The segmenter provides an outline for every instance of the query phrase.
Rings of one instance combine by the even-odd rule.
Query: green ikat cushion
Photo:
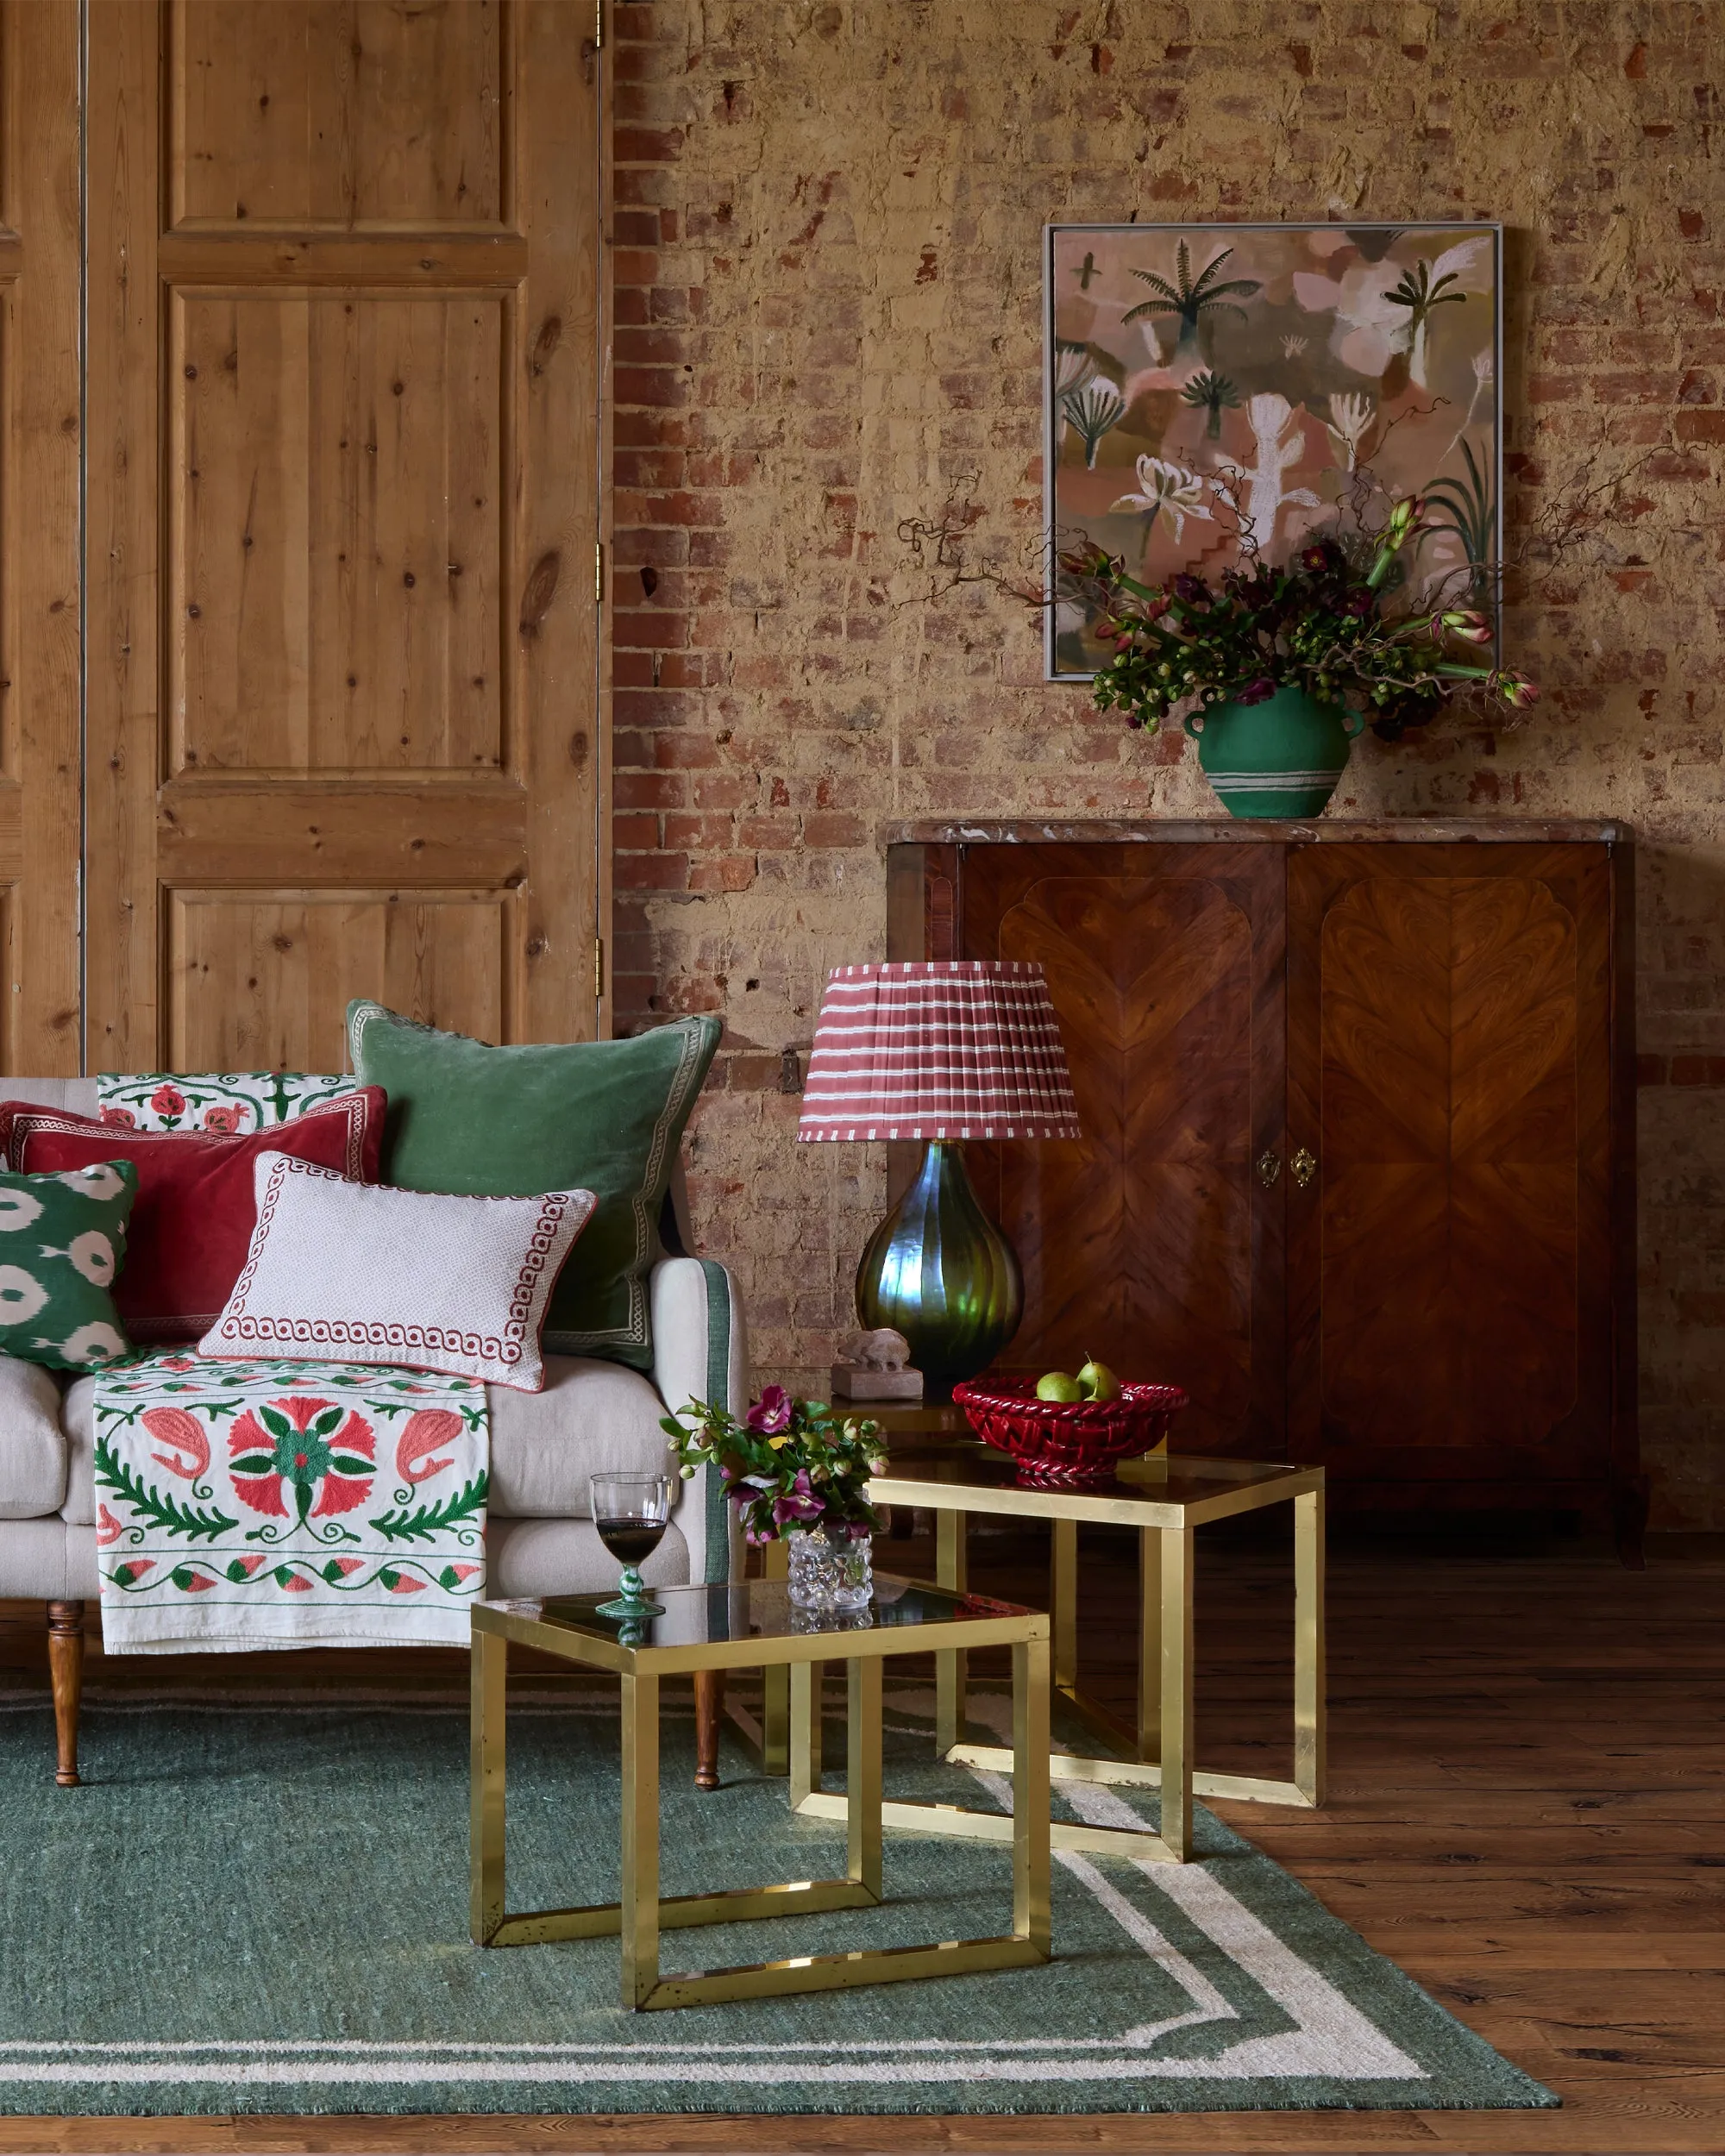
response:
[[[124,1262],[128,1224],[138,1187],[137,1169],[130,1162],[116,1161],[57,1173],[0,1172],[0,1353],[57,1369],[91,1371],[125,1358],[134,1352],[117,1316],[111,1289]]]
[[[496,1047],[420,1025],[363,999],[348,1006],[349,1054],[358,1084],[382,1087],[388,1095],[382,1181],[397,1188],[472,1195],[525,1196],[576,1188],[595,1194],[596,1209],[564,1266],[553,1293],[542,1341],[547,1352],[611,1358],[644,1371],[653,1364],[647,1274],[660,1250],[656,1224],[688,1116],[718,1045],[721,1027],[712,1018],[691,1018],[624,1040],[563,1044]]]

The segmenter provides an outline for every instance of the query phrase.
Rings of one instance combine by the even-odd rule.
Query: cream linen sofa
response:
[[[596,1470],[668,1469],[662,1414],[696,1396],[740,1412],[749,1395],[744,1319],[730,1275],[714,1261],[668,1255],[649,1275],[655,1363],[651,1379],[612,1362],[547,1356],[545,1389],[536,1395],[491,1387],[491,1484],[487,1532],[488,1593],[505,1597],[599,1591],[615,1586],[618,1568],[600,1543],[591,1520],[587,1477]],[[78,1715],[86,1608],[93,1618],[98,1595],[92,1450],[94,1378],[64,1379],[37,1365],[0,1355],[0,1599],[28,1599],[47,1604],[61,1786],[78,1783]],[[643,1572],[651,1585],[726,1579],[732,1551],[728,1512],[714,1478],[703,1470],[681,1487],[668,1532]],[[95,1116],[96,1081],[0,1078],[0,1097]],[[662,1239],[689,1243],[679,1175]],[[710,1785],[716,1711],[704,1702],[700,1780]]]

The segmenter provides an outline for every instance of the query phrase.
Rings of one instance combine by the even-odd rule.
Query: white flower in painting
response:
[[[1136,461],[1140,492],[1124,495],[1111,504],[1109,513],[1145,512],[1152,527],[1159,512],[1168,512],[1176,543],[1181,540],[1187,516],[1211,519],[1213,511],[1202,503],[1205,484],[1201,475],[1146,454]]]
[[[1482,389],[1494,380],[1495,363],[1492,353],[1489,350],[1475,353],[1472,359],[1472,367],[1477,385]]]
[[[1096,370],[1088,346],[1062,341],[1056,343],[1053,387],[1057,400],[1070,391],[1076,390],[1091,379]]]
[[[1282,478],[1287,467],[1299,461],[1305,451],[1305,433],[1288,400],[1277,392],[1264,392],[1249,398],[1246,413],[1257,447],[1257,461],[1242,474],[1248,485],[1244,517],[1260,548],[1267,553],[1273,540],[1277,513],[1284,504],[1319,507],[1319,498],[1307,488],[1284,489]]]
[[[1290,361],[1302,355],[1308,348],[1308,339],[1300,335],[1283,335],[1280,340],[1284,358]]]
[[[1346,468],[1351,473],[1357,469],[1361,443],[1375,417],[1374,399],[1363,393],[1332,394],[1329,400],[1332,418],[1325,423],[1339,454],[1346,459]]]

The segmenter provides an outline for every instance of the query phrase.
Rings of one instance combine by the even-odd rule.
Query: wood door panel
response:
[[[599,72],[561,0],[273,0],[263,6],[89,0],[89,1006],[92,1065],[145,1069],[243,1035],[261,1058],[329,1066],[342,1057],[341,1002],[364,993],[494,1039],[576,1039],[599,1031],[603,753],[598,627]],[[303,953],[350,918],[374,927],[346,931],[317,983],[301,978]],[[234,1016],[196,1008],[204,994],[237,999]],[[282,926],[271,909],[304,904],[304,924]]]
[[[179,0],[169,17],[168,94],[172,120],[169,161],[172,223],[181,227],[413,228],[501,224],[506,215],[510,10],[494,0],[405,6],[390,0]]]
[[[1265,1236],[1282,1200],[1258,1184],[1253,1164],[1265,1143],[1279,1143],[1279,1009],[1271,980],[1279,960],[1279,864],[1267,858],[1195,860],[1185,849],[1012,849],[1015,860],[967,862],[963,880],[964,944],[969,954],[1037,961],[1044,966],[1066,1045],[1082,1135],[1071,1144],[972,1148],[980,1185],[1019,1251],[1026,1278],[1026,1319],[1007,1357],[1014,1368],[1074,1367],[1094,1353],[1128,1375],[1181,1382],[1192,1397],[1179,1434],[1182,1448],[1216,1451],[1273,1444],[1280,1427],[1280,1314],[1264,1292]]]
[[[1590,1476],[1602,1470],[1609,1432],[1609,1218],[1605,861],[1596,849],[1423,846],[1296,849],[1290,862],[1289,1144],[1311,1145],[1320,1162],[1314,1184],[1291,1202],[1289,1248],[1291,1413],[1297,1450],[1351,1474],[1442,1480],[1523,1475],[1532,1459]]]
[[[320,890],[275,893],[204,889],[169,893],[168,1035],[174,1069],[316,1069],[352,997],[370,994],[436,1025],[492,1041],[504,1037],[507,1017],[501,993],[517,924],[514,894],[491,891],[395,893]]]
[[[503,391],[504,300],[496,296],[177,293],[171,314],[170,644],[171,768],[336,773],[366,768],[492,770],[502,765]]]

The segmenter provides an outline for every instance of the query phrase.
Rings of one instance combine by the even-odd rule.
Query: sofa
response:
[[[545,1388],[535,1395],[491,1386],[491,1482],[486,1539],[488,1595],[521,1598],[605,1590],[615,1587],[619,1567],[600,1543],[590,1516],[587,1476],[608,1470],[667,1470],[667,1441],[659,1418],[695,1396],[740,1413],[748,1398],[747,1341],[742,1312],[730,1274],[714,1261],[668,1253],[650,1272],[652,1377],[612,1362],[547,1355]],[[93,1453],[94,1377],[66,1376],[0,1354],[0,1598],[39,1600],[47,1606],[60,1786],[76,1786],[84,1632],[98,1599]],[[727,1506],[705,1469],[681,1485],[668,1532],[642,1571],[649,1585],[723,1581],[730,1576],[734,1549]],[[97,1081],[0,1078],[0,1098],[96,1116]],[[718,1692],[703,1686],[698,1708],[698,1783],[715,1787]],[[668,1253],[688,1248],[681,1176],[674,1176],[660,1238]]]

